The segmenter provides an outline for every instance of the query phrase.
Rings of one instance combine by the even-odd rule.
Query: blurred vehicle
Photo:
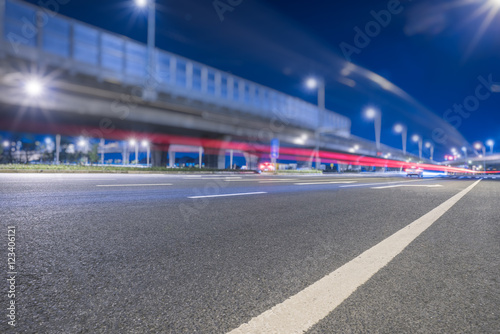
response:
[[[275,171],[275,165],[269,162],[259,163],[259,171]]]
[[[420,168],[415,167],[411,167],[406,169],[407,177],[416,176],[422,178],[423,176],[423,170]]]

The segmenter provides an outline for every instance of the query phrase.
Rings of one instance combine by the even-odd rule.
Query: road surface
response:
[[[419,179],[342,176],[201,175],[43,174],[0,174],[0,212],[3,234],[2,241],[3,277],[7,277],[7,227],[14,226],[16,235],[15,328],[7,323],[8,287],[7,282],[0,297],[1,333],[338,333],[500,333],[500,183],[495,179]]]

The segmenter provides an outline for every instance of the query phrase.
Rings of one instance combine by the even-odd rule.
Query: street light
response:
[[[490,147],[490,154],[493,154],[493,149],[495,142],[492,140],[490,139],[486,141],[486,145]]]
[[[87,140],[83,139],[82,137],[78,142],[77,145],[80,147],[86,147],[87,145]]]
[[[430,149],[430,158],[431,162],[433,160],[434,150],[434,145],[430,142],[426,142],[425,147],[429,149]]]
[[[135,163],[137,166],[138,162],[138,144],[136,140],[134,139],[130,139],[129,141],[129,145],[133,147],[135,147]]]
[[[482,150],[483,154],[478,156],[481,158],[486,157],[486,148],[481,142],[477,142],[474,144],[474,148],[477,150],[483,149]],[[486,161],[484,160],[483,162],[484,170],[486,170]]]
[[[364,113],[365,113],[366,118],[375,120],[374,121],[375,130],[376,144],[377,150],[380,150],[380,146],[381,128],[381,116],[382,118],[381,112],[373,108],[367,108]]]
[[[468,156],[467,155],[468,151],[467,153],[467,146],[466,148],[465,146],[461,148],[463,152],[466,159],[467,159]]]
[[[407,127],[401,124],[396,124],[394,127],[394,131],[399,134],[400,132],[402,136],[402,146],[404,155],[406,155],[407,147]]]
[[[416,134],[412,136],[413,143],[414,142],[418,142],[419,148],[419,158],[422,159],[422,151],[423,141],[422,137]]]
[[[148,7],[148,35],[147,39],[148,53],[148,71],[149,79],[143,92],[143,99],[148,100],[154,100],[156,97],[156,93],[153,84],[154,80],[155,66],[155,60],[154,53],[155,49],[156,21],[156,5],[155,0],[136,0],[135,2],[137,7],[142,8]]]
[[[25,83],[24,88],[25,91],[28,96],[33,97],[39,97],[43,92],[43,86],[41,82],[39,80],[35,79],[30,79]]]
[[[10,142],[6,140],[5,142],[4,140],[2,144],[4,148],[6,148],[10,146]]]
[[[325,111],[325,82],[321,79],[310,77],[305,82],[306,87],[310,89],[317,89],[317,101],[319,110],[318,111],[318,125],[315,132],[316,140],[316,146],[315,151],[311,157],[311,165],[312,167],[312,162],[314,155],[316,158],[316,168],[318,169],[320,168],[321,160],[319,155],[320,137],[320,128],[322,124],[322,116]]]
[[[147,166],[149,166],[150,160],[150,145],[148,141],[147,140],[143,140],[141,144],[143,146],[141,147],[146,147],[147,149]]]

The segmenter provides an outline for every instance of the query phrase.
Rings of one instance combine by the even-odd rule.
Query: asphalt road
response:
[[[305,325],[280,319],[296,327],[276,333],[500,333],[500,183],[496,180],[456,179],[418,179],[341,176],[294,176],[234,175],[186,176],[99,174],[0,174],[0,215],[2,227],[2,277],[7,278],[7,226],[16,226],[16,327],[9,326],[7,315],[9,285],[5,283],[0,292],[0,333],[207,333],[252,332],[241,326],[271,314],[279,314],[278,309],[296,296],[308,295],[312,303],[291,303],[284,313],[310,314],[319,318]],[[439,210],[437,219],[394,255],[369,258],[370,265],[355,267],[350,274],[337,274],[338,285],[330,286],[324,279],[362,258],[366,252],[392,240],[383,252],[393,250],[399,238],[390,236],[403,229],[415,234],[414,222]],[[316,303],[321,297],[347,291],[343,284],[354,284],[364,270],[383,258],[388,262],[376,269],[337,305]],[[261,329],[254,329],[254,333],[267,333]],[[458,200],[443,209],[454,198]]]

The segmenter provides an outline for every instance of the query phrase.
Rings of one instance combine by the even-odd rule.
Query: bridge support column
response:
[[[153,145],[151,148],[151,161],[152,167],[166,167],[167,165],[167,153],[169,149],[169,145]]]
[[[172,150],[169,150],[168,153],[168,166],[171,168],[175,167],[175,160],[176,152]]]
[[[61,136],[62,135],[58,134],[56,136],[56,151],[55,160],[55,164],[58,165],[60,164],[60,150]]]
[[[128,151],[127,146],[126,144],[123,145],[122,158],[122,163],[123,165],[127,165],[129,160],[129,155]]]
[[[257,168],[259,156],[255,154],[244,152],[244,155],[246,162],[247,169],[252,170],[258,169]]]
[[[204,151],[204,155],[203,159],[205,166],[205,168],[220,169],[225,169],[225,151],[224,149],[216,148],[204,148],[203,151]]]

